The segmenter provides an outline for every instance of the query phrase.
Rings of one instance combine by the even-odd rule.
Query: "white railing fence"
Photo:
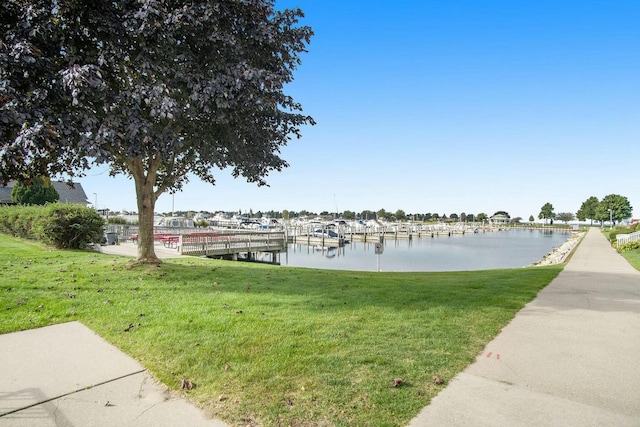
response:
[[[620,234],[616,236],[617,241],[617,245],[618,247],[624,244],[631,242],[640,240],[640,232],[633,232],[635,233],[627,234]]]

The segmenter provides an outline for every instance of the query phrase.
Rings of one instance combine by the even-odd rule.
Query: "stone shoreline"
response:
[[[542,266],[559,264],[564,262],[567,258],[573,251],[581,240],[585,233],[586,232],[579,232],[575,233],[572,233],[571,237],[564,243],[554,249],[546,255],[544,256],[542,260],[533,263],[532,266]]]

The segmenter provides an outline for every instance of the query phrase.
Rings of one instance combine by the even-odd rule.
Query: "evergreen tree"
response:
[[[17,204],[26,205],[44,205],[48,203],[59,201],[59,195],[48,178],[43,178],[41,177],[32,179],[29,181],[17,181],[12,190],[11,195],[12,201]]]

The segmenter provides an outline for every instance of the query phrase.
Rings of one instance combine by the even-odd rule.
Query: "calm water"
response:
[[[379,269],[383,271],[457,271],[523,267],[540,260],[554,248],[565,242],[570,236],[570,232],[531,230],[510,230],[494,232],[447,236],[415,238],[411,241],[386,239],[383,248],[383,254],[379,256]],[[353,242],[342,248],[323,248],[298,244],[290,244],[288,252],[280,255],[280,264],[289,266],[364,271],[378,271],[378,257],[375,253],[375,243]]]

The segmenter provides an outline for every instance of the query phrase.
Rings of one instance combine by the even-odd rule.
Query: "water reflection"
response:
[[[342,247],[327,247],[299,244],[289,244],[288,252],[280,257],[281,264],[289,266],[362,271],[455,271],[503,268],[515,268],[529,265],[541,259],[553,249],[566,241],[570,236],[570,232],[543,230],[508,230],[492,232],[459,234],[398,240],[386,238],[383,244],[383,254],[375,255],[375,243],[351,242]]]

